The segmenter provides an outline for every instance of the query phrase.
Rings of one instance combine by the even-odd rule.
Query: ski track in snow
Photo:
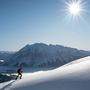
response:
[[[2,88],[0,89],[3,90],[10,90],[10,86],[12,86],[12,85],[15,81],[16,80],[12,81],[11,81],[6,85]]]

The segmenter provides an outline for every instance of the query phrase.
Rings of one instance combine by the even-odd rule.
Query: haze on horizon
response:
[[[75,48],[86,50],[90,50],[90,11],[90,0],[82,0],[86,2],[84,7],[86,11],[85,12],[81,17],[81,18],[76,19],[72,19],[69,15],[68,16],[64,10],[66,8],[65,3],[65,2],[69,0],[0,0],[0,51],[14,51],[18,50],[27,44],[38,43],[40,42],[48,44],[57,44]]]

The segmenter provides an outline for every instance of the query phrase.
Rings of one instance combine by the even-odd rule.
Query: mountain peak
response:
[[[81,51],[77,49],[66,47],[59,45],[49,45],[42,43],[34,43],[36,44],[32,44],[30,45],[28,44],[20,50],[14,54],[12,58],[10,60],[10,64],[17,65],[20,61],[20,63],[24,63],[24,65],[30,66],[34,67],[32,66],[39,67],[45,67],[43,66],[47,67],[49,66],[50,67],[57,67],[67,63],[71,61],[73,61],[82,57],[88,56],[88,52],[82,51]],[[13,64],[12,62],[13,60]]]

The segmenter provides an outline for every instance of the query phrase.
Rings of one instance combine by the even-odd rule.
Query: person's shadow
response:
[[[1,90],[4,90],[9,87],[13,85],[12,84],[16,81],[15,80],[11,82],[3,87]]]

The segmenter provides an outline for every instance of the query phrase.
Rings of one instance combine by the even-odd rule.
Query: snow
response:
[[[89,90],[90,88],[90,56],[88,57],[87,57],[71,62],[63,66],[53,70],[45,71],[40,71],[32,73],[23,73],[23,78],[19,80],[19,79],[15,81],[15,80],[10,81],[5,83],[1,83],[0,86],[0,90]]]

